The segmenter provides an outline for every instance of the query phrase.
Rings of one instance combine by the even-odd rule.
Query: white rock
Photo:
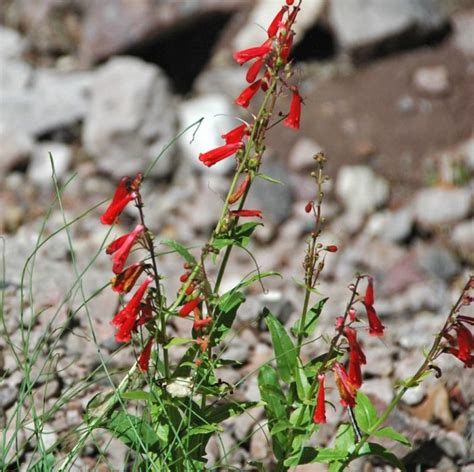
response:
[[[29,64],[16,60],[7,60],[1,57],[0,58],[0,97],[10,93],[20,91],[26,88],[33,76],[33,70]]]
[[[416,89],[423,94],[431,96],[439,96],[447,94],[450,88],[448,73],[447,68],[441,65],[436,66],[422,67],[416,70],[413,78],[413,82]]]
[[[53,186],[52,173],[52,167],[50,157],[50,153],[53,159],[55,172],[58,181],[63,177],[69,168],[72,160],[72,151],[70,146],[61,143],[53,142],[41,142],[35,146],[32,160],[28,168],[27,175],[30,181],[41,186]]]
[[[146,170],[160,152],[175,136],[176,128],[176,118],[168,81],[163,72],[156,66],[132,57],[116,57],[100,68],[92,87],[92,102],[87,114],[83,131],[83,140],[87,151],[95,158],[100,169],[117,177]],[[166,174],[176,166],[168,154],[153,168],[152,174],[158,176]]]
[[[346,208],[350,211],[361,214],[369,214],[386,202],[389,196],[389,185],[385,179],[376,175],[371,168],[364,166],[344,166],[339,171],[336,183],[336,192],[338,196],[343,202]]]
[[[373,237],[378,237],[387,242],[398,242],[403,240],[409,236],[413,226],[414,220],[413,212],[411,208],[402,208],[393,212],[389,210],[373,214],[368,221],[365,230],[367,234]]]
[[[351,54],[356,57],[364,59],[379,52],[381,47],[393,49],[402,45],[408,40],[420,42],[423,38],[443,28],[447,20],[440,7],[440,2],[436,0],[426,0],[414,2],[410,0],[386,0],[382,2],[378,0],[332,0],[329,4],[329,20],[341,46]]]
[[[31,137],[20,129],[11,129],[0,122],[0,181],[6,176],[7,172],[19,165],[27,161],[33,149],[33,141]]]
[[[291,169],[297,171],[302,171],[315,168],[315,163],[312,157],[322,150],[321,146],[316,142],[310,138],[302,137],[295,144],[290,151],[289,156],[289,164]]]
[[[26,40],[15,30],[1,26],[0,27],[0,58],[11,59],[17,59],[21,57],[25,50],[26,46]]]
[[[180,139],[179,144],[182,154],[186,157],[190,164],[198,169],[223,174],[227,172],[235,166],[235,160],[231,157],[222,161],[210,168],[206,168],[198,159],[198,155],[225,144],[221,136],[222,134],[239,125],[239,121],[231,117],[236,115],[236,110],[231,106],[227,98],[223,95],[209,94],[185,101],[180,104],[178,111],[180,125],[180,129],[184,129],[202,118],[204,118],[192,141],[192,133],[195,129],[191,131]]]
[[[44,69],[37,71],[32,80],[31,86],[17,90],[3,91],[0,95],[0,107],[2,111],[0,118],[0,122],[6,123],[9,127],[20,129],[29,134],[38,135],[51,131],[55,129],[72,125],[84,117],[89,99],[88,92],[94,74],[90,72],[61,73]]]
[[[424,227],[432,227],[438,225],[455,223],[462,220],[468,216],[472,205],[473,196],[471,191],[467,188],[427,188],[419,191],[415,197],[414,206],[415,216],[418,223]]]

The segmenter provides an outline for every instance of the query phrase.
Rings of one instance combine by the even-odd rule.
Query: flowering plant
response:
[[[234,172],[217,224],[200,251],[194,251],[173,240],[156,241],[147,223],[147,210],[142,193],[147,173],[121,179],[110,203],[99,218],[105,226],[119,225],[120,216],[127,206],[135,205],[138,222],[134,229],[110,242],[104,250],[110,257],[112,277],[110,289],[120,295],[120,306],[111,321],[117,343],[138,349],[135,362],[113,391],[95,396],[88,404],[84,427],[74,445],[64,458],[58,470],[68,471],[90,436],[98,429],[105,429],[134,452],[132,459],[136,470],[205,470],[206,450],[213,435],[221,431],[223,422],[234,416],[249,414],[257,406],[264,406],[275,470],[283,471],[302,464],[327,463],[331,471],[344,470],[350,462],[362,456],[374,455],[403,470],[403,463],[388,449],[375,441],[386,437],[406,445],[410,442],[400,433],[384,424],[407,390],[417,385],[431,372],[440,373],[434,362],[444,353],[453,355],[469,369],[474,365],[474,340],[470,329],[474,319],[461,313],[461,308],[473,302],[474,278],[470,278],[417,372],[401,384],[395,397],[382,413],[378,413],[368,397],[359,390],[364,382],[363,369],[368,362],[358,338],[368,336],[383,338],[386,329],[376,313],[374,279],[368,274],[358,274],[348,289],[348,300],[344,312],[334,320],[333,332],[315,336],[327,300],[317,290],[326,259],[339,250],[335,244],[321,244],[320,237],[324,225],[323,208],[326,157],[321,153],[314,156],[315,198],[303,207],[312,225],[303,256],[303,270],[301,315],[291,329],[287,329],[269,309],[265,308],[261,316],[270,334],[274,357],[258,368],[258,385],[261,401],[243,401],[234,395],[234,386],[219,379],[218,368],[234,361],[223,359],[218,355],[245,300],[245,289],[255,282],[278,274],[268,272],[246,277],[224,293],[221,286],[231,252],[236,248],[247,250],[252,235],[266,219],[261,209],[245,207],[247,198],[255,179],[273,180],[260,172],[267,131],[279,124],[298,131],[304,99],[293,79],[293,66],[290,55],[294,34],[293,27],[300,13],[301,1],[286,0],[267,29],[265,41],[260,45],[236,52],[233,57],[240,66],[250,63],[246,73],[247,86],[235,100],[235,104],[246,109],[256,106],[250,122],[244,121],[222,135],[223,144],[215,149],[205,150],[196,158],[205,166],[212,167],[227,159],[235,161]],[[337,390],[340,406],[347,414],[347,421],[339,426],[334,446],[329,447],[315,446],[314,439],[329,417],[327,391],[332,385]],[[163,245],[180,258],[183,268],[178,294],[166,294],[157,246]],[[175,319],[189,320],[187,338],[171,335],[170,324]],[[304,345],[317,342],[321,345],[321,355],[307,359]],[[279,98],[291,97],[287,113],[276,113]],[[187,348],[178,361],[171,361],[170,351],[180,346]],[[258,470],[265,470],[266,464],[253,459],[248,463]],[[216,272],[215,279],[209,276],[211,264]],[[36,464],[38,471],[46,464]]]

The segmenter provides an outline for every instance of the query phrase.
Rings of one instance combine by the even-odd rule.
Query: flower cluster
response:
[[[367,363],[366,357],[357,339],[357,330],[351,325],[358,321],[356,310],[351,306],[347,313],[347,317],[337,317],[335,325],[338,335],[342,335],[347,342],[348,360],[348,365],[347,370],[342,363],[336,362],[332,365],[332,369],[335,375],[335,382],[339,393],[341,405],[345,407],[354,407],[356,404],[356,398],[357,392],[362,385],[362,366]],[[369,334],[375,336],[382,336],[384,327],[381,323],[374,308],[374,292],[373,279],[369,275],[365,295],[361,301],[366,308],[369,325]],[[325,410],[324,374],[320,374],[319,378],[318,393],[315,411],[313,417],[314,423],[326,423]]]
[[[292,46],[294,33],[291,28],[294,23],[299,10],[298,6],[292,7],[293,2],[287,0],[286,5],[282,7],[276,15],[267,29],[267,38],[261,45],[245,49],[234,53],[233,58],[240,65],[253,61],[246,74],[246,79],[249,84],[239,95],[235,100],[236,104],[247,109],[259,90],[266,92],[269,88],[273,77],[278,76],[279,72],[288,64],[290,51]],[[205,166],[210,167],[235,154],[240,155],[245,148],[244,139],[252,134],[253,126],[244,123],[222,135],[226,144],[199,155],[199,159]],[[300,125],[301,104],[302,100],[297,87],[290,87],[282,80],[282,84],[291,91],[292,97],[289,112],[283,124],[293,129],[298,129]]]
[[[130,264],[126,267],[129,256],[132,250],[142,239],[146,230],[144,224],[138,224],[131,232],[117,238],[107,246],[106,253],[111,256],[114,276],[111,282],[112,290],[121,294],[127,293],[131,291],[142,274],[148,270],[148,265],[143,261]],[[152,317],[152,301],[151,296],[147,294],[149,286],[154,280],[150,274],[144,280],[129,301],[114,317],[111,322],[117,329],[115,337],[118,342],[129,342],[134,331]],[[135,178],[123,177],[119,183],[110,204],[100,218],[102,224],[111,225],[117,222],[120,215],[130,201],[138,202],[140,185],[144,177],[140,172]],[[138,360],[139,370],[147,371],[153,342],[153,337],[147,343]]]

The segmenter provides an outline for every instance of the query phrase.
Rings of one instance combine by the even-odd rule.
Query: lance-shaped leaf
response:
[[[161,240],[160,243],[169,247],[179,254],[188,262],[194,265],[197,263],[197,262],[195,258],[188,250],[188,249],[178,242],[174,240]]]
[[[271,312],[266,308],[264,308],[263,315],[272,338],[272,342],[276,360],[278,373],[281,379],[286,383],[290,383],[293,378],[293,374],[294,370],[297,366],[297,355],[295,347],[291,339],[283,326]]]
[[[314,305],[307,311],[304,323],[302,318],[296,321],[292,329],[292,333],[296,336],[300,333],[305,337],[309,336],[313,334],[318,324],[321,313],[324,306],[328,299],[328,297],[322,299]]]

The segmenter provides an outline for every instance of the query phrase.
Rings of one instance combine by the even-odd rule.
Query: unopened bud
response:
[[[330,245],[325,247],[326,251],[331,252],[337,252],[338,248],[336,245]]]
[[[314,202],[310,201],[305,205],[305,211],[306,213],[310,213],[313,207],[313,203]]]

